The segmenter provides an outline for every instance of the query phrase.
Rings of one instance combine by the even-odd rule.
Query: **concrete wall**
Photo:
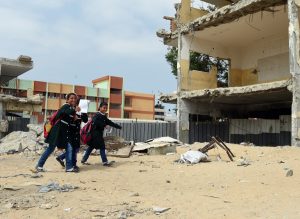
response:
[[[198,9],[191,7],[191,0],[182,0],[181,3],[181,7],[179,11],[179,22],[185,24],[186,24],[208,13],[209,12],[199,9]]]

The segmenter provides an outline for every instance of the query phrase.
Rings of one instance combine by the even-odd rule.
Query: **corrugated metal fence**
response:
[[[259,146],[266,146],[291,145],[291,116],[287,115],[287,116],[283,115],[278,119],[255,119],[251,120],[247,119],[232,119],[228,121],[220,122],[190,122],[190,130],[189,141],[190,143],[197,142],[208,142],[212,136],[218,136],[226,142],[234,143],[249,142],[253,143]]]
[[[135,120],[126,121],[120,120],[114,120],[114,121],[122,126],[122,130],[115,129],[113,128],[110,133],[106,133],[107,136],[118,136],[123,138],[127,141],[143,142],[149,139],[167,136],[174,138],[176,138],[176,122],[159,122],[161,121],[153,122],[148,122],[144,120],[143,121]]]

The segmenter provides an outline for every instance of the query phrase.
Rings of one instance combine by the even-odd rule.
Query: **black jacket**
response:
[[[48,136],[45,140],[45,142],[58,147],[58,148],[65,149],[67,145],[67,143],[72,143],[71,139],[74,135],[74,129],[71,128],[71,124],[75,123],[74,122],[75,110],[75,108],[68,104],[64,104],[58,111],[57,115],[56,116],[57,120],[58,118],[60,119],[52,128]]]
[[[79,148],[80,146],[80,136],[81,122],[82,122],[86,123],[88,120],[88,115],[85,113],[80,114],[82,115],[77,115],[77,121],[76,119],[72,125],[71,123],[72,135],[73,135],[71,139],[71,143],[74,148]]]
[[[92,120],[92,130],[91,134],[92,136],[91,140],[88,145],[94,148],[99,149],[101,145],[105,145],[104,139],[103,136],[104,128],[108,125],[115,128],[119,129],[123,128],[121,126],[113,122],[109,119],[108,120],[107,116],[102,114],[98,112],[98,113],[95,114]]]

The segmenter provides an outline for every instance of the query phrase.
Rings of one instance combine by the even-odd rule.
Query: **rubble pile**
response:
[[[43,135],[42,136],[43,130],[43,126],[40,125],[36,125],[30,124],[26,126],[29,128],[29,132],[17,131],[11,133],[6,136],[0,140],[0,154],[11,154],[28,150],[29,151],[37,151],[41,149],[45,146]]]

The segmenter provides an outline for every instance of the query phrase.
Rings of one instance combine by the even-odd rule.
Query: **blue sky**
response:
[[[171,16],[175,14],[174,4],[180,0],[45,0],[11,0],[0,2],[0,57],[16,58],[21,54],[32,56],[34,63],[34,69],[24,74],[21,78],[35,80],[83,85],[91,86],[91,81],[96,78],[107,75],[124,76],[125,90],[152,93],[157,95],[159,92],[170,93],[176,90],[176,82],[169,65],[164,58],[167,48],[156,35],[156,30],[162,28],[169,29],[169,23],[161,18],[165,15]]]

